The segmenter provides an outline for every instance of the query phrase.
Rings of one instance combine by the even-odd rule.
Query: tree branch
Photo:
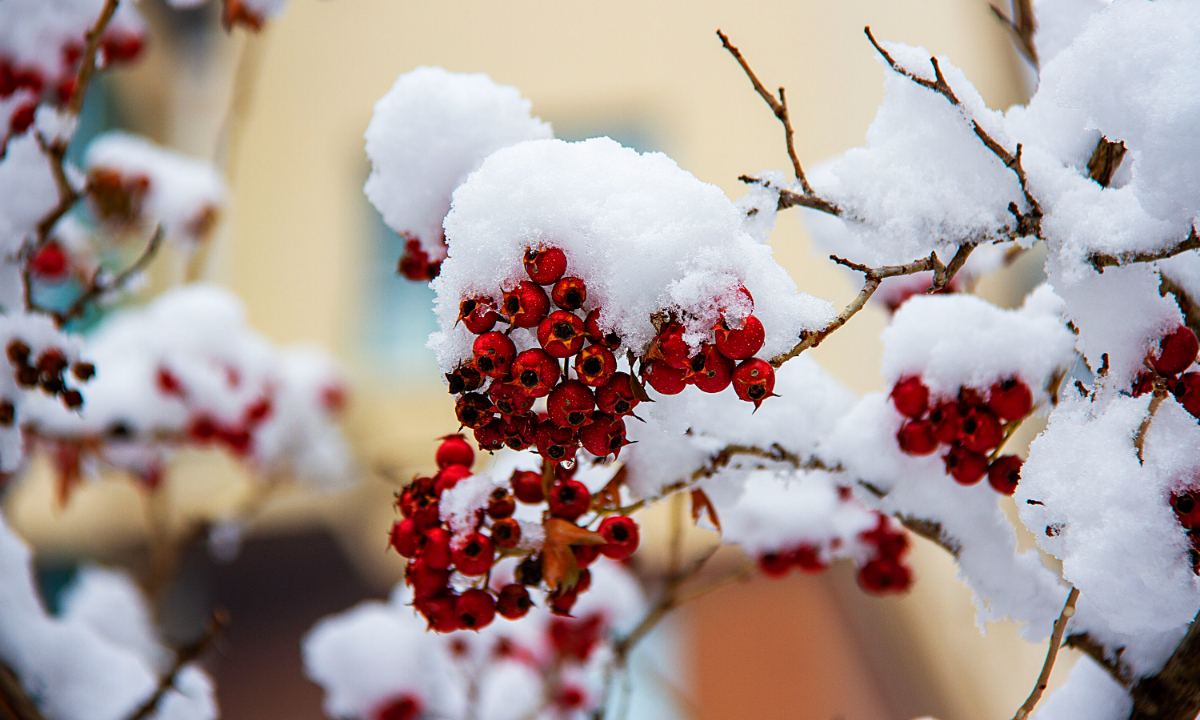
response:
[[[1079,589],[1072,587],[1060,616],[1054,624],[1050,640],[1046,659],[1036,684],[1028,698],[1015,714],[1013,720],[1025,720],[1037,704],[1048,685],[1048,681],[1056,659],[1067,623],[1075,613],[1075,605],[1079,596]]]
[[[215,610],[212,615],[203,634],[195,641],[176,649],[175,661],[170,671],[162,677],[156,690],[127,720],[143,720],[151,715],[156,709],[158,704],[166,693],[173,688],[177,677],[184,667],[201,657],[213,644],[221,632],[229,623],[228,614],[221,610]]]
[[[1177,244],[1159,251],[1139,251],[1122,253],[1118,255],[1097,252],[1091,253],[1086,260],[1098,272],[1103,272],[1104,268],[1122,266],[1137,263],[1151,262],[1169,258],[1187,251],[1200,249],[1200,238],[1194,225],[1188,236]]]
[[[119,0],[107,0],[99,17],[86,34],[86,43],[80,66],[72,93],[67,106],[69,111],[73,115],[78,116],[82,109],[85,93],[90,80],[96,69],[96,62],[103,34],[118,8]]]
[[[1155,675],[1142,678],[1132,687],[1130,693],[1134,701],[1134,707],[1129,720],[1193,720],[1200,711],[1200,690],[1197,686],[1197,679],[1200,675],[1200,625],[1194,619],[1184,638],[1161,670]]]
[[[1146,435],[1155,415],[1168,394],[1165,378],[1155,377],[1153,395],[1146,414],[1140,424],[1134,439],[1134,444],[1139,464],[1143,463],[1143,452]]]
[[[100,269],[94,274],[87,289],[65,310],[55,314],[55,320],[61,326],[83,314],[89,305],[106,293],[120,289],[131,279],[145,268],[153,258],[161,244],[164,234],[163,227],[159,224],[146,247],[135,262],[110,280],[105,281],[100,278]]]
[[[1012,35],[1015,44],[1020,52],[1031,64],[1035,70],[1039,68],[1039,60],[1035,44],[1036,20],[1032,5],[1032,0],[1013,0],[1013,18],[1009,18],[995,4],[989,5],[996,18],[1002,22]]]

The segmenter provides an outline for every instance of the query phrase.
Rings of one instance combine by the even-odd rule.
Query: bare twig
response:
[[[85,92],[92,76],[96,69],[96,62],[103,34],[117,9],[120,0],[107,0],[100,15],[87,33],[85,48],[73,91],[67,106],[69,111],[73,115],[78,116],[82,109]]]
[[[1139,426],[1134,439],[1134,444],[1140,465],[1143,461],[1143,453],[1146,436],[1154,417],[1168,393],[1165,378],[1157,377],[1154,383],[1153,395],[1146,414]]]
[[[1037,704],[1048,685],[1048,681],[1056,659],[1067,623],[1075,613],[1075,605],[1079,596],[1079,589],[1072,587],[1063,609],[1053,627],[1046,659],[1036,684],[1028,698],[1015,714],[1013,720],[1025,720]]]
[[[164,234],[163,227],[159,225],[151,237],[147,245],[135,262],[108,281],[103,281],[100,277],[100,270],[96,271],[84,292],[65,310],[55,314],[55,319],[60,326],[82,315],[92,303],[108,292],[121,289],[138,273],[145,269],[156,253],[161,244]]]
[[[936,57],[929,57],[935,76],[933,80],[921,77],[898,64],[890,54],[877,42],[868,26],[864,30],[869,40],[892,70],[917,84],[941,95],[962,113],[963,117],[970,123],[975,134],[989,151],[1004,163],[1016,176],[1029,209],[1027,213],[1021,213],[1014,203],[1009,206],[1017,224],[1012,231],[1012,237],[1035,236],[1040,238],[1040,224],[1043,213],[1040,204],[1032,194],[1028,186],[1027,177],[1021,162],[1022,146],[1018,144],[1014,153],[1009,152],[986,131],[982,127],[977,120],[969,115],[966,108],[946,81]]]
[[[1063,642],[1064,646],[1081,651],[1106,670],[1113,679],[1128,689],[1132,684],[1132,671],[1128,665],[1122,663],[1120,659],[1125,647],[1119,647],[1110,652],[1104,645],[1086,632],[1069,634]]]
[[[768,180],[754,176],[743,175],[738,178],[742,183],[762,185],[779,193],[779,197],[776,210],[781,211],[793,207],[799,206],[821,211],[834,216],[839,216],[843,213],[838,206],[825,198],[812,194],[799,194],[790,189],[778,187]]]
[[[127,720],[143,720],[152,714],[165,694],[173,688],[177,677],[184,667],[201,657],[213,644],[221,632],[229,623],[228,614],[221,610],[215,610],[212,615],[203,634],[195,641],[176,649],[174,663],[170,671],[161,678],[155,691]]]
[[[1114,174],[1119,167],[1126,153],[1126,147],[1123,142],[1110,142],[1107,138],[1101,137],[1087,165],[1089,177],[1103,187],[1108,187]]]
[[[1139,251],[1122,253],[1118,255],[1097,252],[1089,255],[1087,260],[1097,272],[1103,272],[1103,268],[1127,265],[1137,263],[1152,262],[1172,257],[1181,253],[1193,250],[1200,249],[1200,237],[1194,225],[1189,234],[1185,239],[1174,245],[1159,251]]]
[[[1039,60],[1035,44],[1036,20],[1032,5],[1032,0],[1013,0],[1013,15],[1011,19],[999,8],[995,4],[989,5],[994,14],[1006,27],[1012,35],[1015,44],[1024,57],[1028,60],[1036,70],[1039,66]]]

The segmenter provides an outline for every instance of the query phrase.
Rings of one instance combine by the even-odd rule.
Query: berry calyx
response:
[[[991,487],[1000,493],[1010,496],[1014,494],[1020,479],[1020,472],[1023,462],[1020,457],[1013,455],[1002,455],[992,462],[988,470],[988,480]]]
[[[899,380],[893,388],[890,396],[893,404],[902,415],[914,419],[921,417],[926,412],[929,396],[929,390],[922,382],[920,378],[915,376],[909,376]]]
[[[461,628],[467,630],[478,630],[484,628],[493,621],[496,609],[494,600],[489,593],[481,589],[473,588],[462,593],[456,601],[455,608]]]
[[[775,375],[774,368],[764,360],[753,358],[744,361],[738,365],[733,374],[733,384],[738,397],[745,401],[754,402],[756,410],[767,397],[771,397],[775,382]]]
[[[469,298],[461,302],[458,320],[473,334],[480,335],[492,330],[499,318],[492,300],[486,297]]]
[[[765,330],[760,320],[753,315],[748,315],[737,328],[730,328],[723,317],[715,329],[715,339],[716,347],[721,354],[732,360],[744,360],[753,357],[763,346],[765,339]]]
[[[549,299],[542,288],[528,281],[521,281],[516,287],[503,293],[501,312],[508,317],[511,326],[527,328],[536,327],[546,316],[549,310]]]
[[[906,567],[895,560],[887,558],[877,558],[871,560],[861,567],[858,574],[858,582],[863,589],[869,592],[881,594],[890,593],[898,593],[906,591],[911,584],[911,573]]]
[[[514,583],[501,587],[496,604],[496,611],[504,617],[510,619],[518,619],[526,615],[534,605],[525,586]]]
[[[599,546],[600,553],[614,560],[621,560],[633,554],[637,549],[640,541],[638,526],[634,520],[626,516],[609,516],[602,521],[597,531],[606,539],[606,544]]]
[[[568,380],[561,383],[552,391],[547,400],[547,410],[550,420],[555,424],[563,427],[580,428],[590,420],[595,406],[595,398],[591,390],[581,382],[574,380]]]
[[[551,298],[556,305],[564,310],[569,311],[577,310],[585,303],[587,295],[586,286],[582,279],[575,277],[564,277],[556,282],[551,292]]]
[[[610,380],[616,372],[617,365],[616,360],[612,352],[602,345],[590,345],[579,353],[575,360],[574,367],[578,379],[585,384],[592,387],[601,387]]]
[[[911,455],[927,455],[935,451],[938,443],[933,437],[931,425],[926,421],[915,420],[904,423],[897,433],[897,441],[901,450],[905,453]]]
[[[514,381],[524,392],[532,398],[542,397],[549,394],[558,381],[561,373],[559,365],[550,355],[540,348],[536,348],[523,351],[517,355],[512,364],[512,373]]]
[[[489,399],[483,395],[476,393],[466,393],[459,397],[455,407],[456,417],[463,426],[477,429],[486,425],[493,419],[492,410],[492,405]]]
[[[528,249],[525,254],[524,261],[524,267],[531,280],[539,285],[552,285],[562,277],[566,270],[567,260],[563,251],[558,248],[551,247],[536,250]]]
[[[550,511],[555,516],[570,521],[574,521],[589,510],[591,503],[591,495],[584,483],[574,480],[557,482],[552,488],[547,500]]]
[[[460,433],[444,436],[435,454],[436,463],[440,470],[453,465],[463,466],[469,468],[473,465],[474,457],[474,452],[470,445]]]
[[[595,391],[597,407],[601,412],[620,417],[631,413],[639,401],[633,392],[631,376],[623,372],[617,372],[607,382]]]
[[[563,310],[559,310],[552,313],[539,323],[537,330],[538,342],[549,355],[556,358],[566,358],[576,354],[581,350],[585,339],[583,323],[575,314]]]
[[[472,346],[475,367],[485,376],[496,378],[502,378],[509,374],[511,365],[516,355],[516,349],[512,340],[501,332],[491,331],[477,337]]]
[[[1200,342],[1192,331],[1188,327],[1180,325],[1161,339],[1155,352],[1151,353],[1150,362],[1155,370],[1164,375],[1173,376],[1185,370],[1194,363],[1200,350]]]
[[[456,395],[466,392],[471,392],[478,389],[482,386],[483,376],[477,369],[469,365],[463,365],[445,376],[450,394]]]
[[[992,386],[989,391],[987,406],[999,418],[1006,421],[1012,421],[1021,419],[1028,415],[1032,408],[1032,395],[1028,386],[1017,378],[1008,378]]]

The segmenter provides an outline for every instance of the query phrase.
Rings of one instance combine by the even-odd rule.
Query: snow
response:
[[[1129,716],[1133,706],[1132,700],[1124,688],[1101,667],[1088,657],[1083,657],[1073,667],[1067,680],[1060,688],[1046,698],[1033,716],[1033,720],[1120,720]]]
[[[531,103],[514,87],[494,83],[487,75],[452,73],[436,67],[421,67],[399,76],[392,88],[376,103],[373,117],[365,133],[366,149],[373,168],[363,190],[389,226],[398,233],[416,236],[433,261],[445,257],[445,249],[441,241],[443,219],[450,208],[452,192],[494,151],[523,141],[552,137],[551,125],[531,116]]]

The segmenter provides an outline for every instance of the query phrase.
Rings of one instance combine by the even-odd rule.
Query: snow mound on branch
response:
[[[68,591],[64,615],[58,618],[47,615],[33,583],[30,551],[0,516],[0,631],[0,660],[13,669],[44,715],[61,720],[121,720],[128,717],[157,690],[160,669],[157,665],[168,651],[155,641],[144,603],[126,575],[98,569],[87,570],[77,585]],[[212,720],[218,716],[210,678],[191,664],[181,672],[174,689],[168,691],[151,717],[157,720]]]
[[[885,348],[881,362],[881,372],[891,384],[906,376],[919,376],[934,396],[956,396],[960,387],[970,387],[985,393],[993,383],[1015,376],[1030,386],[1036,404],[1049,401],[1046,384],[1073,364],[1075,339],[1062,318],[1064,303],[1046,284],[1028,296],[1023,307],[1017,310],[1003,310],[973,295],[914,296],[896,312],[892,323],[881,336]]]
[[[213,227],[217,211],[227,200],[227,190],[223,179],[211,163],[190,158],[177,152],[159,147],[143,138],[119,132],[113,132],[98,137],[89,144],[85,162],[86,171],[93,173],[100,170],[115,173],[125,180],[144,179],[149,184],[142,205],[142,211],[149,223],[161,223],[167,236],[196,243],[205,239]]]
[[[101,14],[106,0],[4,0],[0,5],[0,60],[6,60],[19,69],[32,69],[38,71],[48,83],[67,70],[63,50],[72,46],[76,51],[83,51],[86,33]],[[135,8],[133,0],[122,0],[105,33],[105,37],[140,36],[144,34],[144,23]]]
[[[551,140],[532,141],[498,151],[455,192],[453,206],[445,221],[450,254],[433,286],[437,293],[436,310],[441,330],[429,338],[444,372],[471,356],[472,335],[463,327],[454,327],[462,298],[488,296],[500,304],[501,292],[528,278],[522,262],[528,247],[557,246],[567,254],[567,274],[582,278],[588,286],[584,313],[601,307],[600,324],[620,336],[624,347],[640,354],[656,334],[650,316],[667,310],[680,314],[693,339],[709,335],[720,316],[718,302],[742,283],[755,298],[755,313],[766,328],[766,342],[759,355],[766,358],[793,347],[801,331],[821,328],[835,315],[831,304],[803,293],[772,257],[772,251],[745,232],[739,212],[718,187],[700,181],[661,153],[640,154],[605,137],[574,143]],[[534,334],[521,330],[511,335],[519,348],[537,346]]]
[[[1121,720],[1129,716],[1133,705],[1132,700],[1122,685],[1090,658],[1085,656],[1080,658],[1069,674],[1067,682],[1046,698],[1031,720]]]
[[[454,74],[437,67],[421,67],[401,75],[391,89],[376,103],[373,116],[365,134],[366,150],[373,167],[364,189],[369,199],[394,231],[415,235],[434,261],[446,255],[441,242],[443,219],[450,208],[452,193],[492,152],[523,141],[553,137],[550,125],[531,115],[531,103],[514,87],[494,83],[486,74]]]
[[[1200,582],[1188,561],[1189,540],[1168,502],[1171,492],[1195,484],[1195,448],[1200,442],[1200,425],[1170,397],[1161,404],[1145,436],[1143,462],[1139,462],[1134,439],[1148,411],[1151,394],[1137,398],[1121,396],[1099,403],[1073,394],[1051,413],[1047,430],[1033,442],[1015,497],[1023,521],[1034,533],[1042,549],[1063,560],[1063,576],[1091,601],[1112,631],[1129,634],[1168,631],[1190,622],[1200,607]]]
[[[835,163],[813,174],[810,179],[816,193],[841,207],[843,223],[820,223],[809,228],[819,236],[825,231],[847,230],[870,255],[862,260],[870,265],[907,263],[936,252],[947,263],[959,245],[1006,238],[1015,221],[1007,206],[1012,202],[1024,203],[1017,177],[986,147],[972,129],[971,118],[1011,153],[1016,145],[1003,130],[1003,116],[989,109],[965,75],[943,58],[938,58],[943,74],[964,108],[956,108],[944,97],[888,69],[885,74],[885,97],[866,136],[866,146],[847,151]],[[934,75],[927,51],[896,43],[881,43],[897,62],[916,76],[932,80]]]
[[[1062,50],[1070,45],[1092,15],[1106,8],[1110,3],[1106,0],[1034,0],[1034,13],[1037,19],[1034,39],[1040,65],[1044,67]]]

